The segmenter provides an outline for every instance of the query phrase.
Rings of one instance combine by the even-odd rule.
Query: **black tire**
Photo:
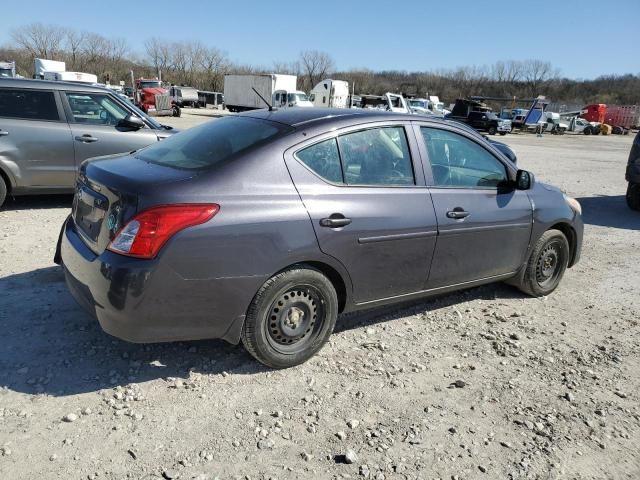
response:
[[[1,175],[0,178],[0,208],[1,208],[5,201],[7,196],[8,190],[7,184],[5,182],[4,177],[3,179]]]
[[[172,108],[172,116],[175,117],[180,117],[181,115],[181,108],[176,105],[175,104]]]
[[[586,126],[583,131],[583,134],[586,135],[591,135],[592,133],[592,127],[590,126]]]
[[[489,126],[488,133],[491,135],[495,135],[497,131],[496,127],[492,126],[490,128]]]
[[[265,365],[272,368],[286,368],[301,364],[317,353],[327,341],[334,329],[338,312],[338,303],[336,291],[329,279],[318,270],[304,266],[296,266],[283,271],[268,280],[258,291],[249,307],[241,335],[242,341],[246,349],[252,356]]]
[[[500,132],[498,133],[502,136],[505,136],[507,132]]]
[[[636,211],[640,211],[640,184],[634,183],[629,182],[626,194],[626,201],[629,208]]]
[[[539,297],[547,295],[551,293],[556,289],[562,278],[566,270],[569,261],[570,249],[567,239],[563,233],[558,230],[552,229],[545,232],[536,243],[527,263],[525,272],[522,280],[517,286],[525,293],[535,297]]]

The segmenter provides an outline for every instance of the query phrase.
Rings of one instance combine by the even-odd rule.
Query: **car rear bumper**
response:
[[[60,257],[62,261],[67,285],[72,295],[81,306],[97,319],[104,331],[119,338],[132,342],[155,342],[219,338],[238,344],[248,302],[265,279],[253,277],[186,279],[164,264],[161,258],[150,260],[130,258],[107,251],[97,255],[86,246],[76,229],[73,221],[69,218],[62,227],[60,242]]]

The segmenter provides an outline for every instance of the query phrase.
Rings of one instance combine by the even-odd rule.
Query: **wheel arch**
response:
[[[561,231],[565,235],[569,243],[570,251],[568,267],[570,268],[575,264],[577,247],[577,234],[573,227],[569,224],[565,222],[557,222],[547,229],[549,230],[553,229]]]
[[[338,313],[342,313],[346,307],[348,298],[347,285],[341,273],[332,266],[327,263],[315,260],[310,260],[308,261],[297,262],[286,267],[277,272],[276,275],[283,271],[291,268],[309,266],[323,273],[330,281],[336,291],[338,302]]]

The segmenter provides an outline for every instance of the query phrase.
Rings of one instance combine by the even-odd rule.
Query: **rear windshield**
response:
[[[238,153],[263,143],[279,134],[289,131],[290,127],[280,124],[262,120],[245,117],[228,117],[209,122],[179,133],[139,151],[135,154],[136,158],[152,163],[182,169],[200,169],[210,167]]]

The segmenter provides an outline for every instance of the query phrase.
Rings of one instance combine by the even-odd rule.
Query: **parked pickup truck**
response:
[[[487,132],[491,135],[498,133],[503,136],[512,131],[512,122],[508,119],[501,119],[484,104],[473,100],[462,99],[458,99],[455,104],[451,113],[445,117],[465,123],[477,130]]]

